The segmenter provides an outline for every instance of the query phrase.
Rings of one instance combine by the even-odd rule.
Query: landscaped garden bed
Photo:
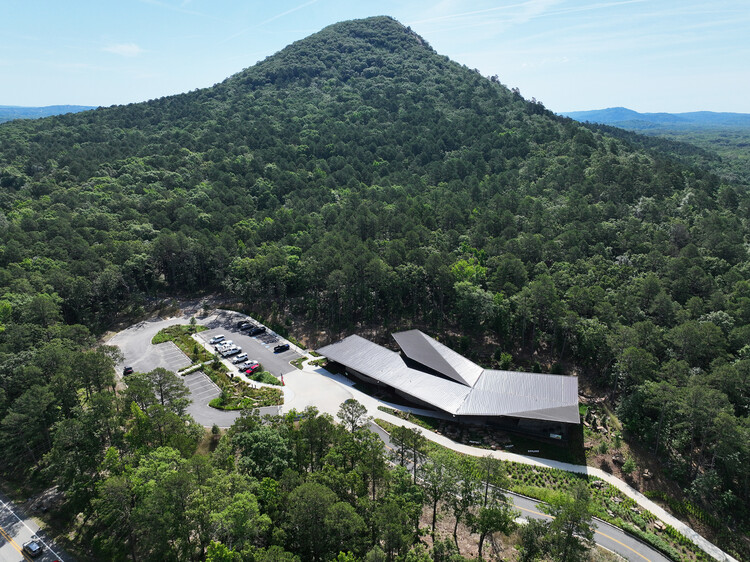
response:
[[[180,350],[188,356],[192,362],[205,362],[210,360],[214,357],[206,349],[192,338],[193,334],[209,329],[205,326],[196,324],[192,325],[176,325],[170,326],[159,331],[153,338],[151,343],[155,345],[169,341],[174,342]]]
[[[710,561],[710,556],[672,527],[661,523],[654,516],[616,488],[598,478],[548,467],[541,467],[514,462],[504,461],[508,478],[508,490],[545,502],[553,501],[557,495],[569,493],[577,482],[584,480],[588,483],[596,510],[596,516],[623,529],[644,541],[674,560]],[[426,455],[439,451],[447,455],[463,455],[427,439],[426,446]],[[397,426],[377,417],[374,421],[386,431],[390,432]]]
[[[240,394],[232,394],[223,391],[219,397],[215,398],[209,402],[210,406],[218,409],[229,410],[234,410],[251,409],[261,407],[274,406],[283,404],[283,394],[281,390],[268,387],[253,388],[248,386],[247,388],[243,388]]]

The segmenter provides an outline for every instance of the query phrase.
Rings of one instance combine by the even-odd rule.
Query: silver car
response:
[[[233,358],[232,363],[235,364],[239,364],[245,362],[248,358],[248,354],[246,353],[242,353]]]

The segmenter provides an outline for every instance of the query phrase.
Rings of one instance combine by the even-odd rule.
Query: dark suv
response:
[[[123,374],[124,376],[132,374],[134,371],[133,367],[129,366],[125,366],[123,370]]]
[[[35,539],[22,544],[22,549],[24,554],[34,558],[39,556],[43,553],[44,549],[41,542]]]
[[[253,336],[261,334],[266,332],[266,327],[261,326],[257,326],[250,330],[248,334],[249,336]]]
[[[274,347],[274,353],[278,353],[286,351],[290,349],[290,345],[287,343],[283,343],[285,344],[281,344]]]

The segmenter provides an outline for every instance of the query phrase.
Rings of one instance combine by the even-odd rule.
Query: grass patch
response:
[[[302,369],[302,365],[307,358],[305,357],[300,357],[290,362],[292,366],[300,370]]]
[[[286,336],[286,339],[291,343],[303,350],[306,350],[306,346],[305,346],[297,340],[291,336]]]
[[[193,326],[189,325],[175,325],[160,330],[152,339],[151,343],[155,345],[169,341],[174,342],[180,350],[188,356],[192,362],[206,362],[213,358],[212,354],[208,353],[202,345],[191,338],[192,334],[209,329],[206,326],[198,325]]]
[[[199,443],[195,454],[207,456],[215,450],[222,435],[222,431],[220,428],[218,433],[213,433],[211,428],[206,428],[203,437]]]
[[[388,433],[392,432],[393,429],[397,426],[380,418],[375,418],[373,421]]]
[[[258,382],[277,386],[281,386],[281,381],[269,372],[265,371],[259,371],[247,376],[252,380]]]
[[[283,392],[279,389],[266,387],[254,388],[250,387],[244,383],[241,383],[247,388],[242,388],[241,394],[232,394],[223,391],[219,397],[213,399],[208,403],[212,407],[224,410],[239,410],[278,405],[283,404]]]
[[[560,502],[564,500],[568,494],[560,491],[547,488],[543,488],[535,486],[515,486],[513,491],[519,494],[534,498],[551,504]]]
[[[383,406],[378,406],[378,409],[382,411],[411,422],[425,429],[432,431],[436,431],[439,427],[440,421],[439,419],[398,410]]]
[[[644,531],[626,522],[621,522],[621,528],[630,534],[635,536],[653,547],[673,560],[682,560],[683,558],[680,552],[667,542],[652,532]],[[710,557],[705,559],[710,560]]]

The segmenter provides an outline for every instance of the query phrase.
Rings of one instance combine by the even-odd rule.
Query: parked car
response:
[[[134,371],[133,367],[129,366],[125,366],[123,370],[123,376],[126,376],[132,374]]]
[[[283,343],[285,344],[280,344],[274,347],[274,353],[278,353],[286,351],[290,349],[290,345],[287,343]]]
[[[234,344],[233,340],[224,340],[214,345],[214,348],[220,353],[223,349],[227,349],[233,346]]]
[[[262,326],[257,326],[255,327],[249,331],[248,335],[250,336],[254,336],[266,332],[266,327]]]
[[[251,322],[247,322],[245,323],[239,327],[240,331],[243,331],[250,330],[256,327],[256,325]]]
[[[38,539],[33,539],[29,541],[22,544],[23,553],[29,556],[34,558],[39,556],[43,553],[44,549],[43,545]]]
[[[241,371],[245,371],[250,368],[254,366],[259,365],[258,361],[253,360],[249,360],[240,366],[239,369]]]
[[[213,345],[221,342],[225,340],[225,336],[223,335],[216,335],[209,340],[209,344]]]
[[[239,364],[245,362],[248,358],[248,354],[246,353],[241,353],[232,359],[232,363],[235,364]]]
[[[241,320],[236,323],[236,327],[240,329],[244,328],[242,327],[244,326],[252,323],[247,320]]]
[[[240,353],[242,350],[240,347],[236,346],[233,347],[223,352],[222,355],[225,357],[229,357]]]
[[[247,374],[251,374],[260,369],[260,364],[256,364],[245,370],[246,375]]]

